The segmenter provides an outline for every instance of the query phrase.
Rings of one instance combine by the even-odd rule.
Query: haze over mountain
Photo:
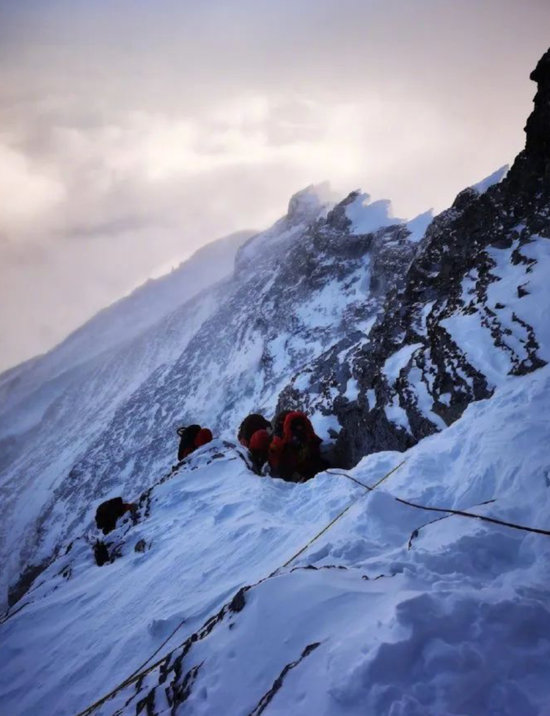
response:
[[[438,213],[450,205],[459,191],[513,159],[523,144],[517,129],[530,111],[531,93],[524,80],[546,47],[550,5],[546,0],[312,0],[267,2],[245,1],[114,0],[92,4],[83,0],[0,0],[0,195],[9,198],[0,203],[0,371],[52,348],[96,313],[164,269],[180,263],[206,242],[246,227],[265,229],[284,213],[290,194],[328,179],[341,199],[361,185],[376,199],[392,198],[397,216],[411,218],[431,207]]]
[[[352,716],[546,716],[550,707],[550,455],[550,49],[530,75],[538,86],[523,148],[512,165],[461,191],[450,207],[434,217],[426,210],[411,220],[394,217],[390,200],[375,200],[358,189],[336,203],[325,185],[311,185],[291,196],[286,213],[265,232],[218,241],[167,276],[147,284],[91,320],[51,352],[0,376],[1,549],[4,614],[0,621],[0,697],[10,716],[274,714]],[[307,482],[289,482],[257,472],[235,435],[241,419],[254,410],[270,417],[284,409],[306,411],[333,466]],[[138,505],[106,538],[107,561],[97,560],[96,508],[103,500],[120,495]],[[216,439],[177,463],[177,426],[197,421],[213,430]],[[190,279],[208,275],[204,291]],[[211,262],[226,268],[210,275]]]

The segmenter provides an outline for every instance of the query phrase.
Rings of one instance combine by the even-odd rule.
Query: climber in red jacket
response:
[[[311,422],[303,412],[293,411],[287,413],[283,420],[282,435],[274,435],[270,445],[268,459],[272,476],[295,482],[303,482],[313,477],[329,465],[321,457],[320,447],[322,440],[315,434]]]
[[[238,439],[241,445],[248,448],[254,469],[260,475],[263,466],[266,462],[268,457],[269,448],[271,441],[271,423],[261,415],[253,413],[247,416],[240,425],[238,433]]]
[[[213,440],[213,436],[211,430],[207,428],[201,428],[201,426],[196,424],[186,427],[180,427],[177,431],[181,439],[178,452],[178,460],[182,461],[196,449],[205,445]]]

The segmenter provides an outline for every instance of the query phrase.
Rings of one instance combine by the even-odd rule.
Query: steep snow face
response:
[[[310,187],[291,199],[288,213],[269,230],[250,239],[238,252],[234,276],[185,302],[153,326],[83,364],[63,363],[64,352],[77,345],[82,355],[86,346],[107,343],[129,307],[130,322],[143,304],[161,304],[178,291],[166,288],[166,282],[179,283],[176,275],[151,284],[122,303],[103,313],[57,350],[28,369],[29,381],[38,387],[4,418],[4,425],[33,428],[5,439],[2,516],[2,549],[8,563],[2,580],[14,580],[24,563],[40,563],[54,551],[59,540],[80,531],[82,521],[96,500],[118,494],[136,495],[171,465],[177,446],[176,426],[183,423],[198,421],[211,427],[217,435],[233,436],[243,416],[255,409],[273,413],[280,392],[291,375],[351,333],[367,329],[388,285],[402,275],[415,250],[405,226],[397,225],[381,229],[375,234],[355,234],[345,214],[346,201],[331,210],[325,187]],[[390,246],[400,246],[400,259],[383,270],[381,258]],[[19,386],[11,383],[12,396],[28,389],[21,376]],[[340,429],[323,416],[324,434]]]
[[[406,453],[384,452],[366,457],[349,475],[369,486],[407,460],[372,493],[342,475],[326,473],[303,485],[258,477],[248,470],[242,450],[221,441],[206,446],[142,497],[137,525],[127,518],[105,539],[119,556],[113,563],[97,568],[92,555],[92,532],[79,537],[49,566],[0,627],[0,691],[5,711],[14,716],[73,716],[121,683],[144,663],[163,662],[94,711],[98,716],[147,712],[150,716],[273,713],[350,715],[467,716],[474,713],[504,716],[546,716],[550,702],[550,537],[456,516],[426,512],[395,501],[396,496],[425,506],[454,508],[528,526],[547,528],[550,520],[550,464],[547,448],[550,438],[550,367],[527,376],[506,378],[491,399],[472,404],[451,428],[425,439]],[[281,567],[347,507],[346,514],[286,567]]]

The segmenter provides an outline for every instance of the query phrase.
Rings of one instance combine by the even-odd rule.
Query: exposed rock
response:
[[[318,360],[313,371],[321,379],[314,389],[322,397],[317,407],[327,413],[334,412],[344,428],[339,435],[336,450],[343,464],[352,465],[369,452],[392,449],[404,450],[422,438],[455,421],[472,401],[490,397],[494,388],[491,376],[483,372],[449,330],[449,319],[472,315],[489,337],[496,354],[501,353],[510,364],[508,375],[522,375],[544,365],[534,327],[513,311],[508,319],[501,311],[506,307],[500,301],[492,306],[488,294],[491,284],[502,280],[502,266],[497,272],[493,249],[510,250],[509,264],[523,268],[524,279],[517,287],[518,299],[529,295],[528,285],[536,260],[523,254],[522,247],[529,245],[533,236],[550,238],[550,50],[542,59],[531,77],[539,83],[534,110],[527,124],[527,144],[506,177],[481,195],[474,189],[466,189],[458,195],[452,207],[433,221],[409,266],[402,285],[385,285],[386,302],[366,341],[349,351],[337,367],[334,352]],[[310,394],[286,388],[281,403],[310,407]],[[401,353],[405,360],[391,380],[384,368]],[[347,379],[355,381],[357,397],[346,401]],[[376,270],[373,274],[378,282],[388,271]],[[381,255],[386,270],[391,262]]]

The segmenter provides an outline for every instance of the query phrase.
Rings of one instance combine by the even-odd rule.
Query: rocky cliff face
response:
[[[371,452],[390,449],[402,450],[457,420],[471,402],[490,397],[498,384],[507,376],[520,376],[542,367],[548,360],[548,309],[540,295],[548,267],[550,223],[550,55],[548,51],[531,76],[539,84],[533,113],[527,123],[527,145],[504,180],[481,194],[475,189],[465,189],[450,208],[433,221],[400,283],[390,285],[383,308],[369,333],[354,343],[343,344],[339,358],[334,351],[319,359],[311,369],[316,397],[312,399],[311,384],[301,390],[300,376],[283,391],[280,407],[291,405],[336,414],[342,428],[336,445],[342,463],[350,466]]]

